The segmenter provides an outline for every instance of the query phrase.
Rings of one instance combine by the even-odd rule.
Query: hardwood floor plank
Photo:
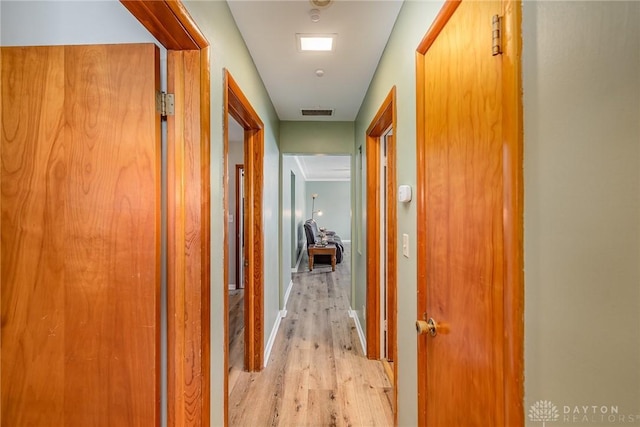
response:
[[[267,367],[260,373],[237,372],[229,399],[229,426],[393,426],[393,417],[391,404],[393,390],[380,362],[369,360],[363,355],[354,321],[348,316],[350,287],[349,254],[347,250],[343,261],[332,274],[331,267],[320,266],[312,272],[307,271],[294,274],[294,284],[287,307],[287,316],[282,320]]]

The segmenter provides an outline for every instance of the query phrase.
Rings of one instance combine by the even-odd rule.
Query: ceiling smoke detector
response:
[[[317,9],[312,9],[310,12],[310,18],[312,22],[316,23],[320,21],[320,11]]]
[[[329,117],[333,116],[334,109],[321,109],[317,108],[319,109],[301,109],[301,112],[302,116],[308,116],[325,117]]]
[[[310,0],[310,2],[314,7],[319,8],[325,8],[330,6],[333,2],[333,0]]]

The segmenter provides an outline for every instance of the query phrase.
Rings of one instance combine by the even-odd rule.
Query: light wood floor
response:
[[[330,266],[318,265],[313,272],[296,273],[292,290],[287,307],[287,316],[282,320],[267,367],[261,373],[234,372],[233,384],[230,376],[229,426],[393,426],[393,417],[391,405],[393,390],[380,362],[368,360],[363,354],[354,322],[348,315],[349,304],[347,297],[350,285],[349,261],[347,257],[332,274]]]

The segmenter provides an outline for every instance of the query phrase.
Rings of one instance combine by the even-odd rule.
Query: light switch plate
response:
[[[409,237],[406,233],[402,235],[402,251],[403,255],[407,258],[409,258]]]

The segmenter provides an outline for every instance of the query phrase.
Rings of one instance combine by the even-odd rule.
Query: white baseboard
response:
[[[284,298],[284,302],[283,306],[285,310],[286,309],[288,300],[292,290],[293,285],[293,281],[291,279],[285,293]]]
[[[280,324],[282,318],[286,317],[288,311],[284,310],[279,311],[279,312],[273,327],[265,348],[264,355],[264,367],[266,367],[268,363],[271,351],[275,341]]]
[[[235,290],[236,288],[236,284],[228,284],[228,289],[231,290]]]
[[[355,323],[363,353],[366,357],[366,339],[358,317],[357,312],[350,308],[348,314],[349,312],[349,317],[353,318]]]
[[[293,273],[297,273],[299,268],[299,266],[303,257],[305,249],[305,248],[304,244],[300,251],[295,267],[291,268],[291,272]]]

